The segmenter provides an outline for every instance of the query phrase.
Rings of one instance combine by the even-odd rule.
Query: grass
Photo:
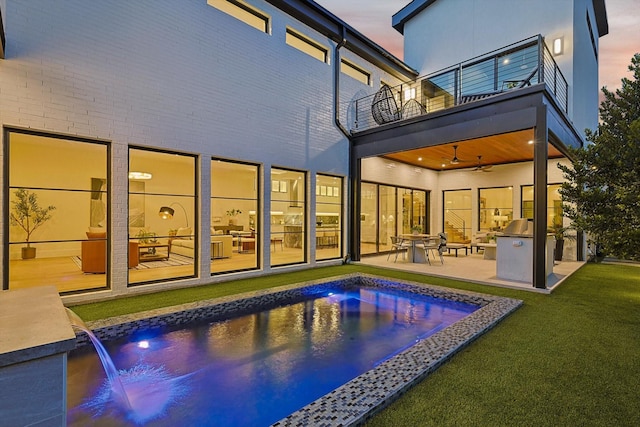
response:
[[[640,377],[640,268],[634,266],[586,264],[551,295],[537,294],[360,265],[350,265],[329,267],[133,297],[72,307],[83,319],[89,320],[169,305],[260,289],[353,272],[363,272],[522,299],[525,305],[494,329],[477,340],[367,423],[369,427],[386,426],[534,425],[539,426],[579,425],[608,426],[640,425],[640,397],[638,393]]]

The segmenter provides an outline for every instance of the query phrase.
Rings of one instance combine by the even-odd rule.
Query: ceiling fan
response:
[[[478,162],[477,166],[473,169],[473,171],[484,172],[491,172],[492,165],[482,165],[482,156],[480,155],[478,155]]]
[[[454,153],[452,158],[451,159],[445,158],[443,157],[444,160],[448,160],[450,164],[457,165],[457,164],[467,162],[466,160],[459,159],[457,156],[457,150],[458,146],[457,145],[453,145]]]

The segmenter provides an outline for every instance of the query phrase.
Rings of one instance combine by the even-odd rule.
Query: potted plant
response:
[[[415,235],[422,233],[422,226],[418,225],[413,225],[411,228],[412,233]]]
[[[555,237],[555,252],[554,259],[557,261],[561,261],[563,256],[564,244],[564,240],[575,240],[575,235],[568,232],[574,228],[570,227],[565,227],[560,225],[556,225],[551,228],[547,231]]]
[[[36,255],[36,248],[30,246],[30,241],[32,233],[51,218],[51,212],[57,208],[51,205],[45,208],[39,207],[37,194],[24,189],[19,189],[14,192],[15,201],[12,201],[13,207],[10,216],[10,223],[14,226],[18,226],[26,233],[26,237],[25,241],[27,246],[22,248],[22,259],[33,259]]]
[[[232,209],[226,211],[226,215],[229,216],[229,225],[235,225],[236,221],[236,218],[235,218],[237,215],[242,213],[242,211],[238,209]]]
[[[136,235],[135,237],[139,240],[140,243],[145,244],[154,243],[158,243],[157,238],[157,234],[154,232],[149,231],[144,229],[140,229]]]

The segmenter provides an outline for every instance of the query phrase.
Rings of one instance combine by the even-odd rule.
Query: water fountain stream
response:
[[[111,358],[100,341],[79,316],[68,308],[66,308],[67,314],[72,326],[76,329],[86,333],[94,346],[97,352],[108,379],[110,387],[113,392],[116,399],[126,410],[131,410],[131,405],[125,389],[120,379],[119,374],[113,363]]]
[[[85,332],[89,337],[97,352],[107,377],[107,383],[101,392],[96,395],[93,400],[85,403],[85,407],[94,409],[96,413],[100,413],[105,406],[114,403],[119,410],[125,413],[126,418],[140,425],[163,414],[167,406],[185,394],[185,388],[180,382],[188,376],[173,378],[161,367],[153,367],[145,365],[138,365],[126,371],[118,371],[108,353],[100,341],[77,314],[67,308],[67,314],[72,326],[76,329]]]

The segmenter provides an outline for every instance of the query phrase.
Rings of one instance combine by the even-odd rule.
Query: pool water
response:
[[[201,426],[266,426],[274,423],[374,367],[419,341],[477,310],[478,306],[395,290],[359,288],[346,291],[341,289],[303,301],[222,321],[192,325],[184,329],[139,333],[127,339],[104,344],[120,372],[135,413],[128,411],[112,399],[97,355],[90,351],[72,352],[68,362],[68,426],[116,426],[137,425],[160,426],[194,425]]]

